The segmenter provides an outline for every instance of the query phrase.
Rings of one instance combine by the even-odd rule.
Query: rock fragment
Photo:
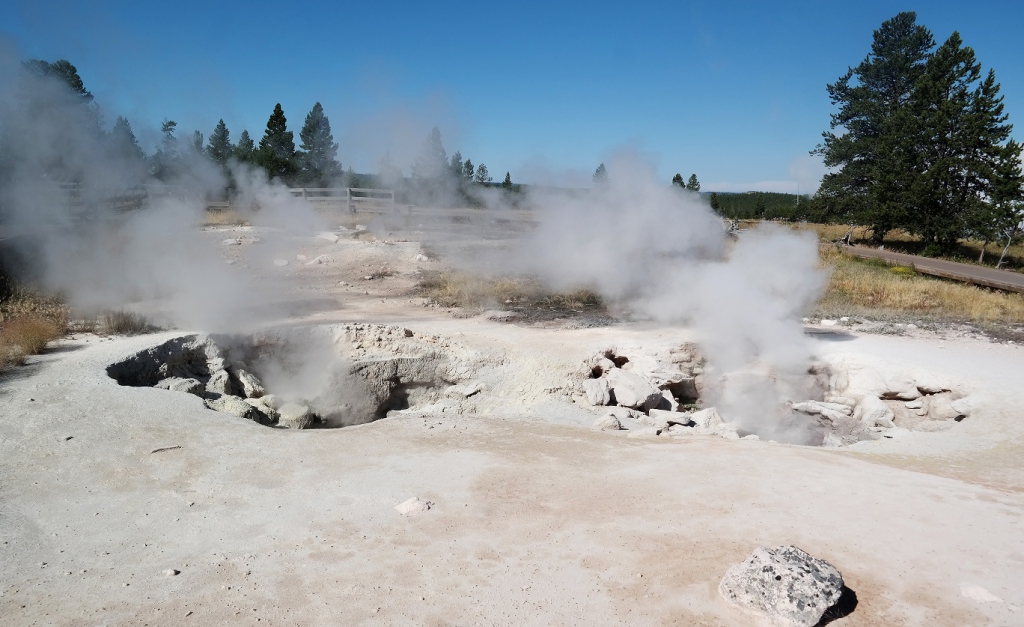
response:
[[[622,430],[622,426],[618,418],[612,414],[605,414],[597,419],[591,428],[602,431],[613,431]]]
[[[431,502],[421,500],[417,497],[413,497],[395,506],[394,509],[404,516],[408,516],[418,514],[429,510],[435,505]]]
[[[854,416],[869,426],[874,426],[890,428],[895,426],[893,422],[894,415],[892,410],[881,400],[874,396],[865,396],[858,404],[854,412]]]
[[[716,408],[710,407],[693,413],[690,417],[691,421],[698,427],[710,430],[715,430],[724,423]]]
[[[235,369],[235,376],[242,388],[244,396],[248,398],[258,398],[264,395],[266,391],[260,381],[251,373],[243,369]]]
[[[242,418],[256,422],[263,425],[268,425],[272,422],[268,416],[248,403],[237,397],[231,396],[221,396],[221,397],[204,401],[205,405],[212,410],[230,414]]]
[[[768,618],[771,623],[780,627],[811,627],[818,624],[827,609],[839,601],[845,584],[838,570],[829,563],[814,557],[794,546],[759,547],[745,561],[730,568],[719,585],[719,592],[727,601]]]
[[[204,384],[198,380],[194,378],[168,377],[157,382],[154,387],[158,389],[162,389],[177,392],[189,393],[201,397],[205,390]]]
[[[282,405],[277,409],[278,415],[278,425],[284,427],[292,429],[306,429],[313,425],[314,417],[309,407],[298,403],[290,402]]]
[[[615,369],[609,372],[607,376],[608,383],[619,405],[645,411],[657,407],[663,399],[661,395],[661,391],[647,376],[630,371]]]
[[[582,385],[587,401],[594,406],[604,406],[609,404],[611,399],[611,389],[607,379],[603,378],[598,378],[594,379],[588,379],[584,381]]]

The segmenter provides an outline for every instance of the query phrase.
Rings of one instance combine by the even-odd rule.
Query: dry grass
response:
[[[884,243],[887,248],[901,252],[921,255],[927,246],[919,238],[901,230],[895,230],[886,234]],[[949,259],[960,262],[977,264],[983,243],[975,240],[963,240],[958,243],[957,248]],[[794,226],[815,231],[823,241],[835,241],[845,236],[850,227],[845,225],[801,224]],[[1024,270],[1024,237],[1019,237],[1009,249],[1002,268],[1012,270]],[[986,247],[986,254],[981,265],[995,267],[1006,241],[999,243],[989,243]],[[851,238],[852,243],[866,243],[870,233],[869,229],[860,226],[854,228]]]
[[[103,327],[105,332],[109,334],[122,335],[136,335],[145,333],[152,329],[152,325],[146,316],[125,310],[117,310],[103,314]]]
[[[892,266],[878,260],[861,260],[842,253],[831,245],[821,245],[821,262],[833,269],[826,293],[819,303],[818,312],[823,315],[856,314],[871,316],[898,314],[918,316],[944,321],[1024,324],[1024,294],[1008,293],[925,276],[908,267]]]
[[[456,307],[472,309],[496,308],[524,312],[535,318],[538,312],[544,312],[543,318],[587,313],[605,317],[603,302],[596,293],[587,289],[579,289],[564,293],[553,293],[545,289],[537,280],[527,277],[509,277],[483,278],[456,271],[437,271],[424,273],[418,285],[418,293],[444,307]]]
[[[67,306],[59,296],[44,295],[17,284],[12,283],[7,297],[0,300],[0,372],[23,364],[26,356],[40,353],[48,343],[64,335],[68,327],[70,314]]]
[[[206,211],[202,225],[205,226],[242,226],[249,225],[249,219],[236,209],[211,209]]]

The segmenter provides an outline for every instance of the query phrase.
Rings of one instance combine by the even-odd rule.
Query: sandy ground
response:
[[[835,565],[857,597],[856,609],[833,625],[1024,625],[1024,415],[1024,348],[978,340],[836,334],[818,336],[821,350],[928,369],[956,377],[986,401],[984,410],[943,433],[924,433],[838,450],[706,437],[631,439],[620,433],[596,432],[544,414],[406,415],[346,429],[300,431],[274,430],[205,409],[198,398],[161,390],[121,387],[104,373],[106,365],[178,333],[131,338],[67,340],[0,384],[0,625],[320,625],[355,624],[444,625],[756,625],[755,620],[721,600],[716,587],[726,569],[763,544],[794,544]],[[309,244],[309,254],[328,249],[357,263],[278,268],[303,299],[295,320],[399,322],[418,331],[449,335],[468,345],[504,353],[524,370],[579,361],[599,346],[662,346],[687,339],[687,331],[640,323],[572,330],[455,319],[407,294],[417,263],[396,263],[416,254],[415,245],[352,241]],[[432,510],[405,518],[393,506],[413,496],[435,503]],[[395,276],[357,283],[365,265],[395,264]]]

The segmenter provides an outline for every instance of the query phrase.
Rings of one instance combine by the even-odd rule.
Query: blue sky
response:
[[[114,115],[126,115],[144,143],[154,141],[161,119],[176,119],[181,130],[210,132],[219,118],[224,118],[235,140],[244,127],[258,142],[274,104],[280,101],[296,136],[306,113],[320,100],[331,120],[343,165],[371,172],[385,150],[406,168],[432,125],[439,124],[449,155],[457,149],[477,163],[485,162],[497,180],[508,170],[518,182],[585,183],[598,163],[623,146],[649,155],[667,181],[675,172],[696,173],[706,190],[814,191],[822,167],[806,154],[818,142],[832,112],[824,88],[868,53],[872,30],[901,10],[914,10],[940,43],[955,29],[1001,81],[1011,122],[1024,125],[1023,2],[928,2],[914,6],[891,2],[638,2],[634,3],[344,2],[148,2],[15,0],[13,8],[0,10],[0,34],[11,38],[21,57],[72,60],[112,123]],[[1024,140],[1023,125],[1014,134]]]

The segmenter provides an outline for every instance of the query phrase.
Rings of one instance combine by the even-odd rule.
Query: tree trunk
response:
[[[1003,250],[999,260],[996,265],[996,269],[1000,269],[1003,263],[1008,250],[1011,245],[1012,241],[1017,229],[1015,228],[1009,233],[1008,238],[1006,245]]]
[[[989,243],[988,240],[984,240],[982,248],[981,246],[981,252],[979,256],[978,261],[979,264],[983,263],[984,256],[986,251],[987,244]]]

